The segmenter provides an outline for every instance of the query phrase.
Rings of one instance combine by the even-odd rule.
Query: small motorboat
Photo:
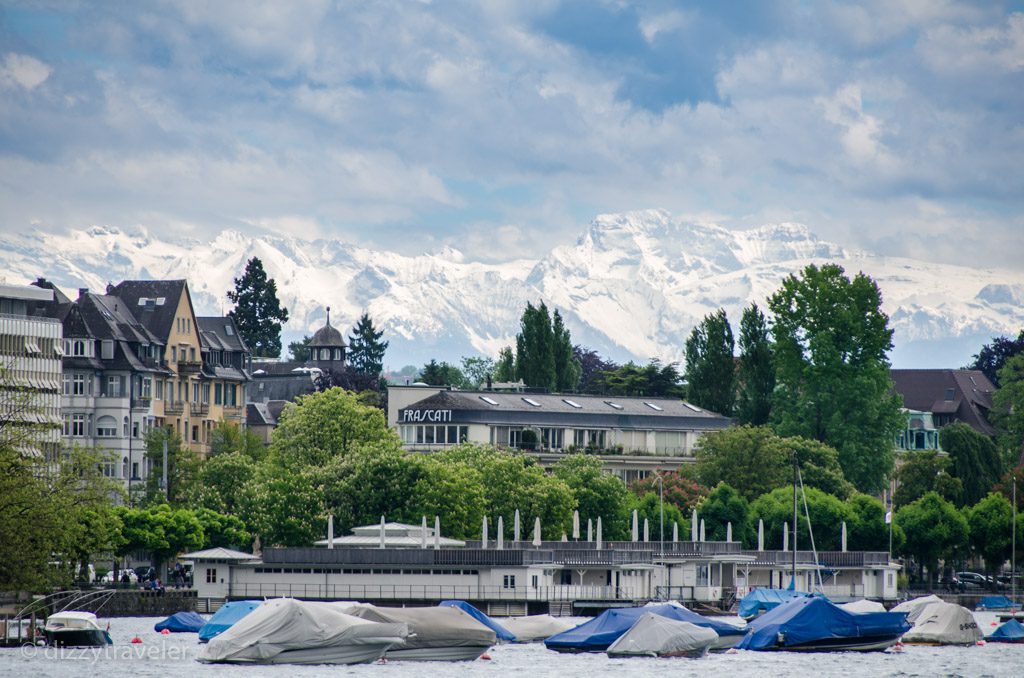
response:
[[[402,608],[380,607],[368,604],[359,604],[344,610],[349,614],[365,619],[382,623],[403,624],[408,625],[409,637],[388,649],[385,656],[388,660],[427,661],[471,661],[477,659],[496,643],[496,633],[458,607],[436,607]]]
[[[207,622],[205,618],[193,611],[182,611],[174,614],[154,625],[154,631],[159,632],[166,630],[172,633],[190,632],[194,633],[198,633]]]
[[[109,632],[99,626],[95,613],[84,611],[62,611],[50,615],[46,620],[43,631],[48,645],[58,647],[100,647],[113,644]]]
[[[959,645],[966,646],[973,645],[983,638],[983,634],[971,612],[962,606],[940,601],[930,603],[922,608],[916,615],[912,627],[903,637],[902,642],[906,644],[935,645]]]
[[[996,596],[985,596],[978,602],[975,609],[979,611],[1011,612],[1021,609],[1021,605],[1007,597],[1002,595]]]
[[[985,637],[986,642],[1013,643],[1019,644],[1024,642],[1024,625],[1015,619],[1011,619],[1002,624],[990,635]]]
[[[705,656],[710,648],[718,639],[718,634],[712,629],[650,613],[646,613],[639,618],[630,629],[608,647],[607,654],[611,657],[684,657],[696,658]]]
[[[516,637],[513,642],[524,643],[542,641],[550,637],[573,628],[575,624],[570,621],[546,614],[517,617],[512,617],[501,620],[502,626]]]
[[[261,601],[247,600],[243,601],[233,601],[225,603],[198,631],[198,642],[205,643],[227,630],[244,617],[260,606]]]
[[[742,649],[765,651],[798,651],[813,652],[836,651],[882,651],[897,643],[900,637],[912,627],[901,612],[849,612],[821,597],[807,596],[789,601],[760,616],[749,625],[750,631],[736,647]]]

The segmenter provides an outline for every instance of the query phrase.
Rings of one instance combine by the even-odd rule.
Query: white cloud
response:
[[[52,68],[41,61],[30,56],[11,52],[6,55],[0,69],[0,88],[12,88],[16,86],[28,91],[34,90],[48,79],[52,72]]]
[[[822,109],[825,119],[842,129],[841,143],[848,156],[857,164],[889,164],[892,160],[892,156],[879,139],[882,133],[882,124],[879,119],[864,112],[860,85],[853,83],[841,87],[831,98],[819,98],[818,102]]]
[[[926,31],[917,45],[925,62],[936,72],[942,74],[1015,73],[1024,70],[1024,13],[1015,13],[1006,18],[1002,24],[981,26],[942,25]]]

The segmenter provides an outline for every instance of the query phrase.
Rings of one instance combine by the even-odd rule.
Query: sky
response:
[[[453,245],[471,259],[487,261],[542,257],[555,245],[572,242],[596,214],[653,208],[738,229],[787,220],[805,223],[822,238],[879,254],[1020,269],[1024,241],[1024,3],[994,0],[975,3],[939,0],[662,2],[523,0],[457,2],[292,0],[288,2],[24,2],[5,0],[0,7],[0,231],[63,230],[102,225],[205,238],[224,229],[328,238],[415,255]]]

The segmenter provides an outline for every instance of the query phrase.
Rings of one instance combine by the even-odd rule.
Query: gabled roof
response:
[[[904,406],[911,409],[938,414],[948,414],[985,435],[992,436],[997,432],[987,419],[988,413],[992,408],[992,396],[996,388],[981,371],[960,369],[892,369],[890,373],[896,392],[903,396]]]
[[[124,281],[115,286],[108,286],[107,293],[121,298],[126,302],[134,316],[157,337],[165,342],[172,329],[177,308],[182,292],[188,293],[187,282],[183,280],[136,280],[132,281]]]
[[[197,316],[196,320],[199,327],[202,347],[206,349],[246,352],[249,350],[240,334],[233,318],[229,316],[201,317]]]
[[[178,557],[179,560],[209,560],[232,561],[245,561],[258,560],[259,556],[235,550],[222,547],[216,547],[214,548],[183,554]]]

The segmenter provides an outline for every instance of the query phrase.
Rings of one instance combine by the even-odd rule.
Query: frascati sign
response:
[[[449,409],[424,409],[420,410],[404,409],[403,414],[402,423],[421,423],[425,422],[436,423],[447,423],[452,421],[452,411]]]

